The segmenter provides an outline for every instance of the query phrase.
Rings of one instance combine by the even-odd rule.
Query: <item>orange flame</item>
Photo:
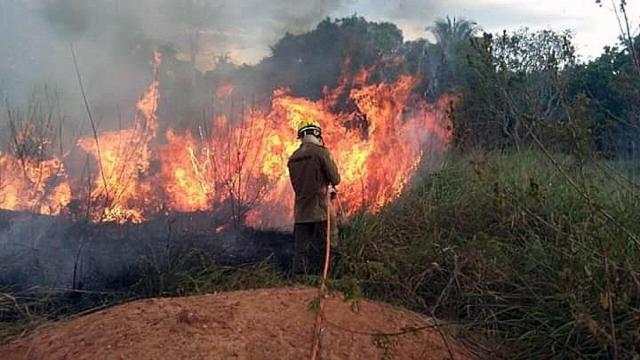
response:
[[[359,113],[332,114],[328,108],[334,101],[314,101],[292,97],[277,91],[274,97],[271,115],[288,121],[279,121],[290,125],[273,128],[266,138],[267,143],[276,143],[285,145],[267,152],[267,158],[272,160],[268,168],[262,170],[274,182],[264,200],[248,217],[248,222],[255,226],[272,226],[279,227],[290,222],[292,217],[293,195],[290,188],[286,165],[288,157],[298,145],[293,136],[299,124],[309,119],[314,119],[322,126],[327,145],[333,155],[343,179],[340,186],[341,200],[349,214],[361,210],[376,211],[398,197],[414,175],[423,155],[423,149],[428,146],[433,154],[444,153],[451,139],[449,120],[444,110],[449,101],[444,98],[433,107],[421,99],[411,105],[411,92],[417,81],[409,76],[404,76],[394,83],[384,83],[352,88],[349,96],[359,108]],[[334,99],[338,98],[332,93],[324,93],[327,98]],[[360,75],[356,81],[362,81],[368,76]]]
[[[140,222],[161,209],[182,212],[205,211],[225,211],[233,218],[256,227],[284,227],[292,222],[293,196],[287,170],[287,159],[299,145],[295,132],[301,125],[311,121],[318,123],[323,129],[324,138],[338,166],[343,180],[340,188],[341,200],[348,214],[364,211],[375,212],[398,197],[410,182],[424,158],[444,154],[451,139],[451,126],[446,110],[451,99],[445,96],[433,104],[412,93],[419,80],[409,76],[400,76],[396,81],[369,84],[374,67],[361,70],[353,77],[344,69],[335,90],[323,89],[323,98],[316,101],[292,96],[286,88],[274,91],[269,109],[249,111],[233,121],[224,115],[216,116],[210,126],[200,126],[197,131],[168,129],[161,141],[157,141],[158,121],[156,113],[159,95],[159,83],[154,79],[136,105],[138,111],[131,128],[101,133],[97,138],[87,137],[78,140],[77,146],[93,158],[96,166],[90,189],[76,189],[73,196],[60,159],[21,162],[7,154],[0,154],[0,209],[26,210],[55,215],[60,213],[72,200],[84,196],[91,196],[90,216],[95,221]],[[228,97],[233,91],[233,84],[225,84],[217,89],[218,97]],[[159,70],[161,55],[154,56],[154,73]],[[336,111],[348,104],[349,111]]]
[[[105,132],[96,138],[86,137],[78,140],[77,145],[96,160],[98,167],[90,194],[94,208],[90,209],[93,220],[109,222],[131,222],[138,223],[143,220],[145,209],[150,205],[151,183],[145,179],[151,161],[150,142],[156,136],[157,126],[156,108],[159,94],[158,89],[159,85],[157,81],[153,81],[142,98],[138,101],[137,106],[138,111],[133,128],[116,131]]]
[[[47,160],[37,161],[30,159],[21,160],[11,155],[0,153],[0,208],[17,211],[30,211],[48,215],[57,215],[71,202],[71,190],[66,178],[62,162],[56,157]]]

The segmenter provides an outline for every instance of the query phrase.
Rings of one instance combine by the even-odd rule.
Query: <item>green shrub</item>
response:
[[[620,359],[640,356],[640,260],[638,254],[640,200],[638,191],[618,183],[613,176],[594,166],[584,167],[565,156],[551,161],[535,153],[497,154],[450,159],[442,171],[426,178],[409,194],[377,215],[362,215],[351,221],[345,230],[341,250],[342,256],[337,268],[338,276],[357,278],[366,296],[400,304],[439,317],[468,323],[468,334],[484,334],[505,341],[511,358],[584,357],[612,357],[615,351]]]

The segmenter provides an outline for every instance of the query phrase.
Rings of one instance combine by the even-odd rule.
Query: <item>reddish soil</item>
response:
[[[69,319],[41,327],[29,335],[0,346],[0,359],[180,359],[309,359],[312,345],[315,314],[308,305],[317,297],[317,289],[305,288],[286,288],[231,292],[178,298],[165,298],[141,300],[118,306],[73,319]],[[472,358],[449,339],[447,346],[438,332],[430,329],[398,336],[371,336],[376,332],[390,333],[402,331],[408,327],[421,327],[429,324],[428,319],[407,311],[386,305],[364,301],[356,303],[345,302],[337,295],[331,295],[325,302],[326,321],[322,335],[320,359],[450,359],[449,350],[457,360]]]

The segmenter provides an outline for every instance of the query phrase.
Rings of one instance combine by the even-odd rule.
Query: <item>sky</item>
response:
[[[406,40],[429,37],[425,29],[438,18],[447,16],[467,18],[478,23],[484,31],[493,33],[525,27],[535,29],[574,30],[578,54],[585,60],[595,58],[601,53],[604,46],[615,44],[620,31],[611,0],[603,0],[604,5],[600,6],[593,0],[449,0],[349,0],[337,1],[321,0],[312,2],[325,4],[326,16],[339,18],[356,14],[374,21],[386,21],[393,22],[401,28]],[[277,40],[282,33],[266,33],[262,43],[249,42],[238,42],[227,50],[234,59],[243,62],[254,63],[262,57],[268,55],[270,44]],[[310,2],[301,0],[284,6],[290,17],[303,16],[309,18]],[[640,0],[629,0],[629,15],[637,33],[640,22]],[[244,36],[254,39],[251,30],[243,29]],[[294,33],[304,30],[310,30],[311,28],[285,29]],[[273,3],[287,3],[290,1],[282,0]],[[320,21],[322,16],[316,16],[315,20]]]
[[[558,30],[571,29],[575,31],[577,49],[579,54],[586,58],[592,58],[601,53],[603,46],[614,44],[620,31],[610,0],[603,0],[602,8],[592,0],[457,0],[441,1],[419,0],[354,0],[335,10],[332,16],[341,16],[356,13],[372,20],[395,22],[402,29],[407,40],[425,36],[424,27],[439,17],[450,16],[463,17],[476,21],[485,31],[495,33],[527,26],[532,29],[550,29]],[[632,22],[637,26],[640,22],[640,1],[629,0],[629,8]]]
[[[424,29],[437,19],[447,16],[463,17],[477,22],[484,31],[495,33],[525,27],[535,29],[574,30],[576,48],[584,61],[593,58],[602,52],[603,45],[615,45],[619,30],[610,0],[604,0],[602,8],[592,0],[302,0],[20,0],[0,0],[0,98],[28,99],[34,86],[41,84],[53,84],[66,96],[77,102],[78,96],[77,84],[69,50],[71,43],[76,50],[87,89],[97,107],[115,108],[114,103],[123,104],[136,97],[148,82],[150,74],[148,57],[151,48],[171,45],[187,61],[193,24],[200,24],[201,31],[198,67],[202,70],[210,69],[216,55],[227,54],[236,62],[256,63],[270,53],[270,49],[287,31],[296,34],[311,30],[326,17],[339,18],[355,15],[362,16],[372,21],[389,21],[400,27],[407,40],[430,36]],[[640,0],[626,0],[630,3],[629,15],[637,33],[640,22]],[[195,8],[188,4],[201,4]]]

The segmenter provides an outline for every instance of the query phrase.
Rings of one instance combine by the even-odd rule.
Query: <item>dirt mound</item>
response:
[[[309,288],[288,288],[232,292],[197,296],[140,300],[77,318],[64,321],[40,328],[30,335],[0,347],[0,359],[270,359],[308,359],[312,344],[315,313],[311,310],[318,290]],[[448,359],[450,350],[457,360],[471,358],[450,341],[445,342],[439,332],[429,329],[395,336],[371,334],[404,332],[408,329],[428,326],[428,320],[416,314],[386,305],[363,301],[357,303],[345,302],[336,294],[326,300],[325,311],[327,322],[322,336],[321,359]]]

